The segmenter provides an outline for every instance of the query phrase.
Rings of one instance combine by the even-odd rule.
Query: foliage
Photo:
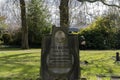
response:
[[[28,33],[28,38],[29,36],[28,40],[30,41],[28,41],[30,45],[30,47],[41,47],[41,41],[44,34],[46,34],[50,33],[51,27],[51,25],[48,20],[49,16],[47,10],[43,5],[43,2],[40,0],[30,0],[29,2],[28,0],[27,7],[27,17]],[[11,34],[12,36],[12,42],[11,40],[10,45],[22,46],[21,45],[21,43],[22,39],[21,41],[22,33],[21,28],[17,29],[19,30],[13,31],[15,32]]]
[[[91,24],[91,25],[84,29],[80,31],[79,35],[81,36],[82,35],[85,37],[86,41],[86,48],[89,49],[110,49],[115,48],[115,43],[116,39],[115,34],[116,36],[116,29],[114,21],[111,20],[109,16],[109,15],[105,17],[101,17],[97,18],[97,20]]]
[[[120,49],[120,28],[118,28],[116,35],[116,49]]]
[[[2,36],[2,38],[4,42],[4,44],[9,44],[10,43],[12,38],[11,39],[11,34],[7,33],[4,33]]]
[[[7,26],[4,21],[5,21],[5,17],[4,16],[0,16],[0,42],[2,39],[2,35],[4,31],[7,27]]]
[[[51,25],[48,21],[49,15],[46,8],[43,6],[43,2],[40,0],[32,0],[29,2],[28,9],[28,14],[27,12],[28,18],[27,17],[28,22],[29,40],[30,45],[37,45],[35,44],[40,45],[41,45],[41,42],[43,34],[47,34],[50,33]]]
[[[22,34],[21,29],[19,29],[13,32],[15,33],[10,35],[12,35],[12,41],[8,44],[16,46],[21,46],[21,43],[22,39],[21,41]]]
[[[6,16],[0,16],[0,28],[2,28],[6,26],[5,22],[4,22],[6,18],[4,17]]]

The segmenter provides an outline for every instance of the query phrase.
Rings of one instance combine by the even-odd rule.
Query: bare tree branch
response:
[[[101,1],[104,5],[117,7],[118,8],[120,8],[120,5],[110,4],[104,2],[106,1],[102,0]]]
[[[112,4],[106,3],[105,0],[77,0],[80,2],[86,2],[84,1],[88,2],[93,3],[98,1],[103,3],[104,5],[111,6],[115,7],[120,8],[120,5]]]

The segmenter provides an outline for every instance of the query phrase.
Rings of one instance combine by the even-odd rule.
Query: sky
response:
[[[6,0],[0,0],[0,8],[2,5],[5,1]]]
[[[4,2],[6,0],[0,0],[0,3]]]

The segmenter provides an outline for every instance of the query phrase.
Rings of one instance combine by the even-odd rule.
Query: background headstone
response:
[[[120,61],[119,52],[116,52],[116,61]]]
[[[81,78],[81,80],[88,80],[85,78]]]
[[[120,80],[120,76],[111,76],[111,80]]]

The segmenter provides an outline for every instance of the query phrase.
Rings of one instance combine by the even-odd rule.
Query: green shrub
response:
[[[79,32],[79,39],[80,41],[80,37],[82,34],[85,38],[86,42],[86,48],[89,49],[111,49],[115,48],[116,36],[115,37],[116,33],[116,27],[115,29],[114,25],[111,24],[111,20],[110,20],[106,17],[104,18],[99,18],[89,26],[87,28],[83,29]]]
[[[11,45],[21,46],[22,33],[21,30],[17,30],[13,36],[12,35],[13,41],[12,39]]]
[[[31,28],[29,28],[29,36],[28,34],[29,38],[29,43],[30,47],[41,47],[41,43],[42,41],[43,35],[48,34],[50,33],[51,29],[51,27],[46,27],[42,28],[41,29],[39,28],[35,29]]]
[[[42,38],[44,34],[49,34],[51,29],[50,27],[47,27],[45,28],[40,31],[39,32],[40,29],[33,28],[29,28],[28,30],[29,34],[28,33],[29,46],[32,47],[41,47]],[[21,46],[22,37],[22,33],[20,28],[19,30],[15,31],[14,30],[14,34],[12,34],[12,41],[8,44],[16,46]]]
[[[118,29],[116,35],[116,49],[120,49],[120,29]]]
[[[9,44],[11,42],[12,38],[11,39],[11,34],[7,33],[5,33],[2,35],[2,39],[4,42],[4,44]]]

